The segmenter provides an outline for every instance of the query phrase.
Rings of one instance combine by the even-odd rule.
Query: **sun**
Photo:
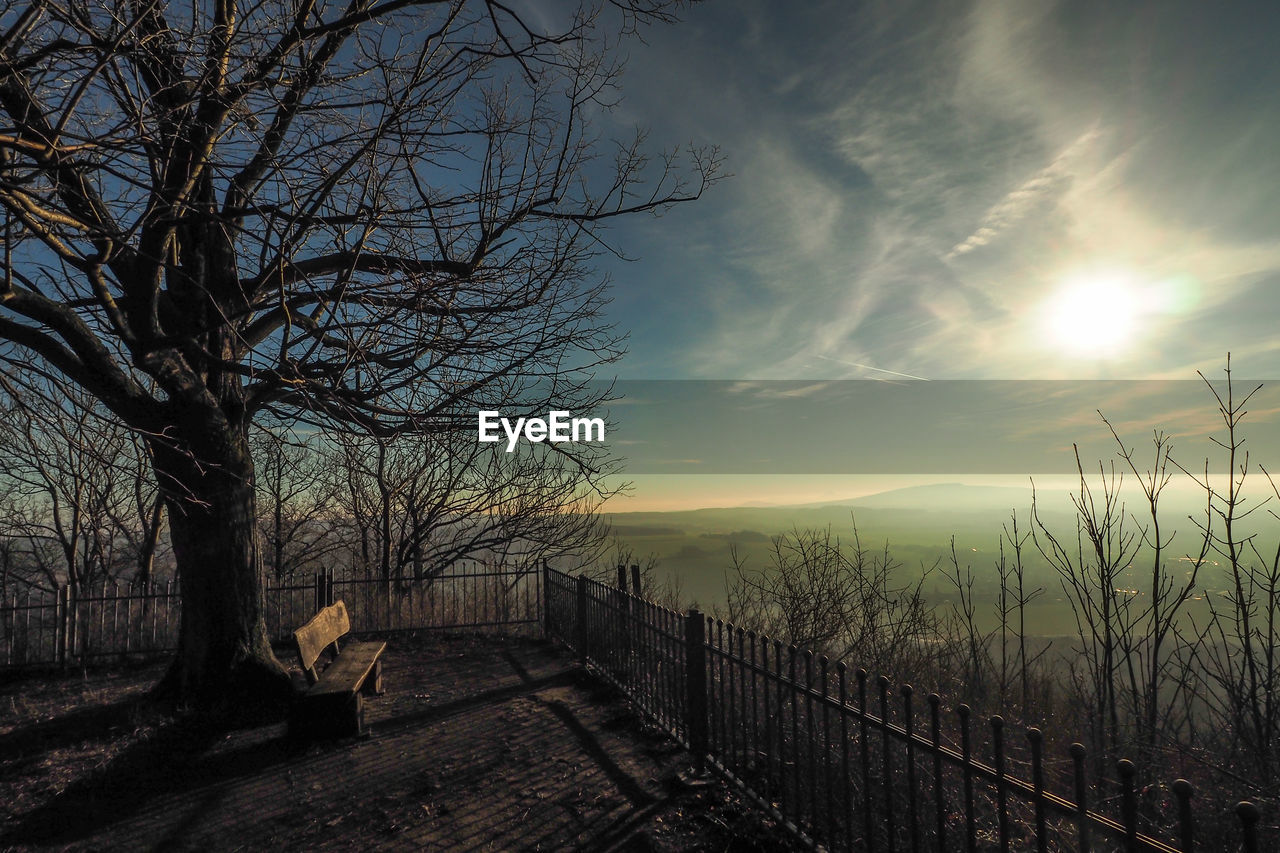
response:
[[[1105,358],[1115,356],[1128,347],[1137,333],[1142,306],[1133,276],[1123,271],[1107,270],[1075,274],[1065,279],[1062,285],[1044,304],[1043,325],[1049,341],[1058,349],[1079,357]]]

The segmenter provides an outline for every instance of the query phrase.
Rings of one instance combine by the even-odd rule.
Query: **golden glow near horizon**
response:
[[[1140,324],[1144,310],[1140,287],[1131,273],[1122,269],[1080,271],[1069,275],[1058,290],[1045,302],[1043,321],[1047,342],[1061,351],[1074,357],[1107,358],[1122,354],[1142,331]]]

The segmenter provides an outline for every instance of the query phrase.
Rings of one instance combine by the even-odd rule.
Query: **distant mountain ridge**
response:
[[[825,501],[801,505],[806,508],[829,506],[843,506],[882,509],[942,510],[995,508],[1003,510],[1029,508],[1032,500],[1032,491],[1030,487],[971,485],[959,483],[940,483],[899,488],[850,499]]]

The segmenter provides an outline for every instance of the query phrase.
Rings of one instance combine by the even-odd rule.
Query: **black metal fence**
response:
[[[174,583],[102,584],[77,592],[65,584],[53,590],[28,590],[0,602],[0,659],[6,667],[86,661],[99,657],[170,650],[175,647],[180,608]]]
[[[513,633],[539,634],[542,573],[533,566],[494,565],[464,560],[429,578],[385,580],[372,574],[352,576],[325,571],[301,581],[267,585],[263,593],[268,634],[275,640],[284,640],[322,606],[340,598],[346,602],[355,632],[498,629]],[[123,655],[166,653],[176,649],[181,609],[179,590],[173,582],[162,584],[102,584],[77,592],[65,584],[52,591],[28,591],[0,603],[0,661],[6,667],[82,664]]]
[[[1168,807],[1155,807],[1137,785],[1136,767],[1119,761],[1114,780],[1101,784],[1090,776],[1083,746],[1073,745],[1067,757],[1049,757],[1037,728],[1014,737],[999,716],[980,723],[965,705],[946,710],[936,693],[920,699],[911,688],[782,643],[693,611],[681,614],[640,598],[638,572],[628,593],[621,568],[618,588],[551,569],[463,562],[429,579],[393,580],[319,573],[304,583],[270,585],[264,593],[268,630],[282,640],[327,602],[345,599],[356,632],[495,629],[562,639],[629,697],[638,709],[692,752],[695,772],[715,772],[817,849],[862,851],[1091,850],[1161,851],[1278,849],[1276,839],[1261,840],[1260,812],[1251,802],[1238,803],[1233,817],[1192,812],[1193,787],[1183,779],[1172,783]],[[180,600],[173,584],[158,587],[102,587],[75,595],[66,586],[48,594],[28,593],[0,604],[0,658],[6,666],[84,662],[107,656],[172,650],[176,645]]]
[[[1259,809],[1249,802],[1239,803],[1233,816],[1193,814],[1191,784],[1181,779],[1173,783],[1168,807],[1157,806],[1137,786],[1135,765],[1120,760],[1113,780],[1097,782],[1088,771],[1084,747],[1075,743],[1065,758],[1047,756],[1041,731],[1033,728],[1015,736],[998,716],[980,723],[965,705],[946,710],[937,694],[918,698],[909,685],[894,687],[891,681],[700,614],[669,611],[625,591],[627,577],[619,570],[619,588],[547,569],[544,583],[546,632],[567,643],[633,700],[634,705],[693,752],[696,771],[713,771],[733,784],[814,848],[857,851],[1096,850],[1156,851],[1235,850],[1257,853],[1262,847]]]

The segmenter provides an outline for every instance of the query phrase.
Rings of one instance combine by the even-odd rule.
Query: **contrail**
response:
[[[814,354],[817,358],[850,366],[854,366],[860,368],[923,381],[931,381],[926,378],[911,374],[880,368],[865,364],[832,358],[818,354]]]

